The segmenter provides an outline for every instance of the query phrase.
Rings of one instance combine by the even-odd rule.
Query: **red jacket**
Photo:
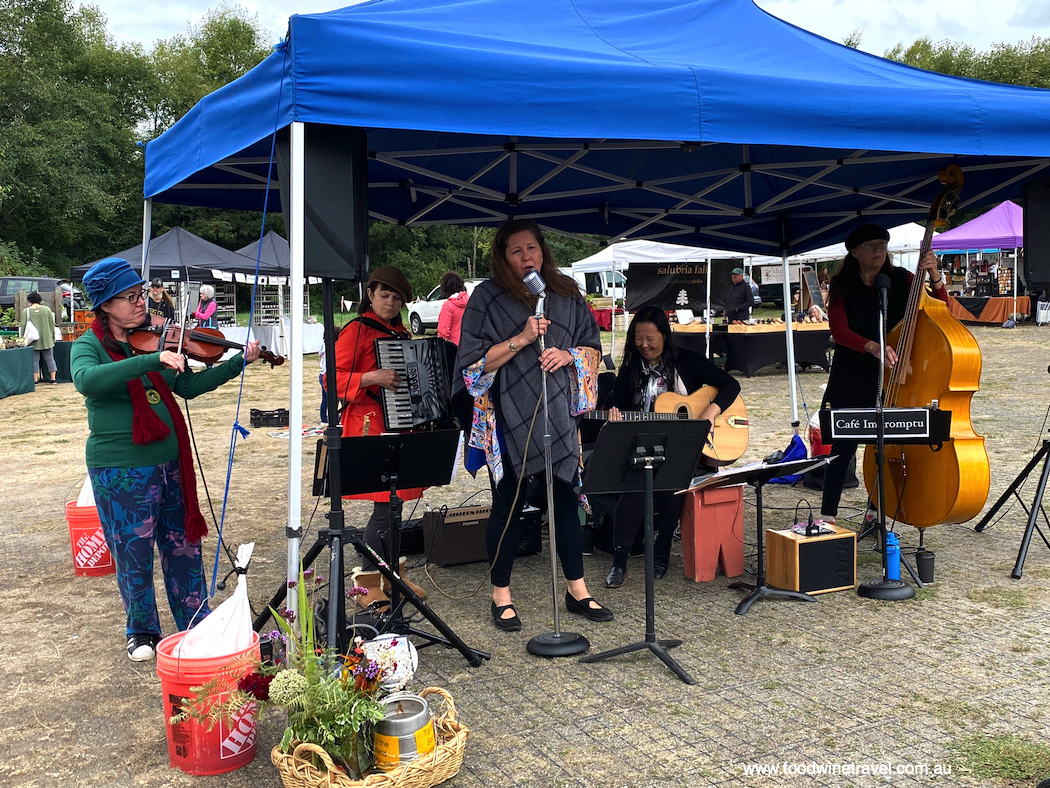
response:
[[[470,295],[464,290],[454,295],[445,301],[439,314],[438,329],[438,336],[447,340],[458,346],[460,339],[462,318]]]
[[[389,338],[389,334],[355,320],[348,324],[341,332],[336,342],[335,351],[337,374],[337,390],[339,399],[346,403],[342,416],[343,433],[344,439],[363,436],[365,419],[369,419],[368,435],[378,435],[386,431],[378,386],[360,387],[362,375],[378,369],[373,340]],[[384,502],[389,501],[389,492],[349,495],[343,498]],[[398,490],[398,496],[404,500],[413,500],[422,496],[422,488]],[[393,331],[404,331],[404,327],[390,325],[377,316],[373,311],[367,311],[364,316],[386,326]],[[343,443],[344,450],[351,452],[355,450],[354,440],[348,440]]]

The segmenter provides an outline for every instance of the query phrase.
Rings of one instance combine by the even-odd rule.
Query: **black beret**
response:
[[[865,224],[855,228],[850,232],[845,241],[845,245],[848,251],[850,251],[857,246],[872,240],[881,240],[889,242],[890,238],[889,231],[879,225],[871,224]]]

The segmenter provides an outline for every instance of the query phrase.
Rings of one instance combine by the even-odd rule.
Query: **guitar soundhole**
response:
[[[675,412],[675,417],[679,419],[683,419],[685,420],[689,419],[689,413],[687,407],[683,406],[678,408]]]

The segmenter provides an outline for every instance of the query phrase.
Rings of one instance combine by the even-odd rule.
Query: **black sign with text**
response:
[[[836,409],[832,411],[831,432],[831,440],[841,440],[874,441],[877,437],[877,413],[875,409]],[[884,434],[887,442],[892,443],[894,438],[929,438],[931,434],[930,411],[925,408],[886,408],[883,415],[885,427]]]
[[[630,263],[627,274],[627,287],[626,308],[633,313],[642,307],[651,305],[664,310],[690,309],[699,317],[708,304],[708,268],[711,274],[710,308],[715,316],[720,316],[724,306],[725,294],[731,282],[731,269],[741,265],[741,259],[725,259],[697,262]]]

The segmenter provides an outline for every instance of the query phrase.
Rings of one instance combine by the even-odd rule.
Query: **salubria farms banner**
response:
[[[708,272],[710,267],[711,281],[711,308],[713,316],[720,317],[724,304],[725,293],[731,282],[731,270],[742,265],[742,259],[722,259],[700,262],[662,263],[632,263],[628,266],[626,308],[632,312],[650,305],[666,310],[690,309],[698,316],[702,315],[707,303]]]

